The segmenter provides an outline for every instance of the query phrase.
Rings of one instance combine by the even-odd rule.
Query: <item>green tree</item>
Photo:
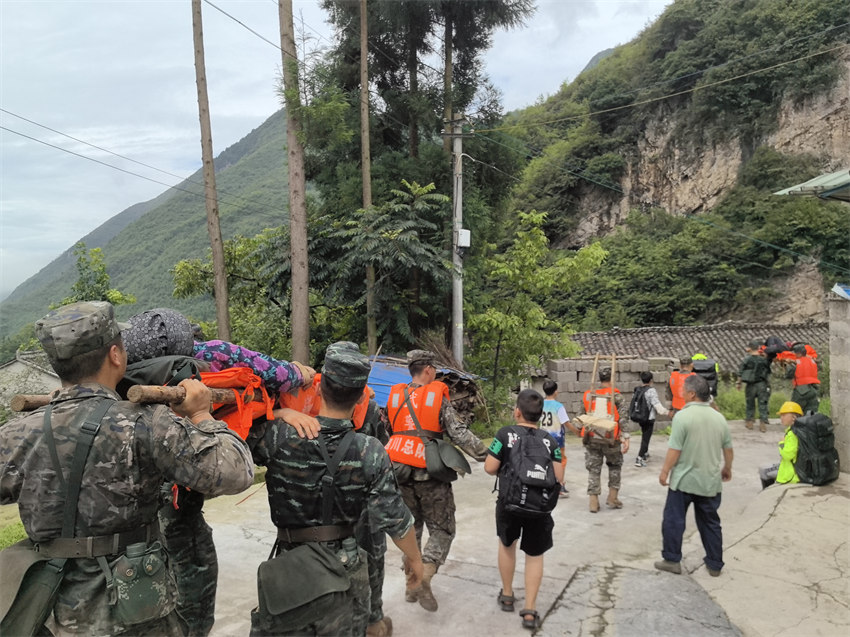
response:
[[[393,189],[391,201],[367,210],[359,210],[354,216],[335,220],[325,225],[330,229],[326,237],[340,248],[335,264],[336,268],[330,288],[331,296],[359,308],[364,300],[361,271],[368,265],[374,266],[376,274],[376,300],[379,338],[385,347],[400,348],[412,344],[418,331],[427,327],[439,313],[433,312],[435,296],[439,298],[448,279],[449,268],[445,251],[441,247],[444,243],[441,221],[446,218],[449,198],[436,192],[434,184],[421,186],[416,182],[401,180],[404,189]]]
[[[116,289],[110,288],[110,278],[106,270],[102,251],[99,247],[87,250],[84,242],[80,242],[75,245],[73,252],[77,259],[76,266],[78,273],[78,279],[71,287],[71,296],[66,297],[57,304],[51,305],[51,309],[80,301],[107,301],[115,305],[136,303],[136,298],[131,294],[124,293]]]
[[[533,211],[528,213],[518,213],[518,226],[511,245],[501,253],[494,246],[490,246],[492,253],[483,266],[482,281],[473,289],[466,320],[472,345],[469,361],[472,369],[490,379],[494,392],[506,384],[512,387],[529,367],[539,367],[546,358],[574,354],[578,347],[568,339],[569,327],[565,321],[546,312],[542,301],[552,295],[569,297],[571,288],[593,274],[607,254],[599,244],[590,245],[569,256],[559,256],[551,250],[542,228],[547,214]]]

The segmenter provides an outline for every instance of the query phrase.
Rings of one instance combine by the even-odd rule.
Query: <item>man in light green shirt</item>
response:
[[[732,443],[728,424],[721,413],[711,408],[709,386],[703,377],[693,375],[684,380],[685,407],[674,415],[667,454],[659,476],[661,486],[669,486],[663,517],[662,528],[663,543],[662,554],[663,560],[655,563],[656,569],[681,574],[681,549],[687,510],[694,503],[696,524],[706,553],[704,561],[710,575],[719,577],[722,567],[722,531],[718,511],[721,501],[722,482],[731,480],[733,455]]]

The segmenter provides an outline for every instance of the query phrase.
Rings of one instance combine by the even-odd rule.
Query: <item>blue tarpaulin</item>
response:
[[[386,406],[391,388],[395,385],[401,383],[409,383],[411,379],[406,363],[403,359],[387,356],[379,356],[373,360],[368,385],[374,390],[376,403],[382,408]],[[472,381],[477,378],[473,375],[451,368],[438,368],[438,379],[443,375],[449,375]]]

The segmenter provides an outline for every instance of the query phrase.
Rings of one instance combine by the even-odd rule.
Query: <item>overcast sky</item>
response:
[[[100,224],[133,204],[152,198],[198,169],[201,155],[193,54],[190,0],[103,0],[99,2],[68,0],[0,0],[0,127],[0,154],[0,299]],[[631,40],[664,10],[671,0],[537,0],[537,14],[524,29],[498,33],[486,60],[486,71],[502,93],[506,110],[523,107],[557,91],[563,82],[572,80],[596,52]],[[206,67],[215,155],[243,137],[280,107],[276,87],[281,52],[205,2],[203,8]],[[279,42],[276,0],[213,0],[214,4],[273,42]],[[297,22],[302,16],[308,35],[331,34],[316,0],[292,0]],[[179,176],[169,176],[74,141],[59,132]],[[158,184],[65,152],[70,151],[150,178]],[[20,136],[18,132],[64,150]]]

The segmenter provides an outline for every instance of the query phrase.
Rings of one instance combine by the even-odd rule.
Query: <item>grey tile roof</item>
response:
[[[734,374],[744,356],[744,346],[750,341],[756,339],[764,340],[770,336],[776,336],[787,342],[807,342],[820,353],[827,353],[829,346],[829,324],[825,322],[816,322],[785,324],[749,324],[726,322],[713,325],[676,327],[672,326],[622,329],[618,328],[603,332],[583,332],[575,334],[570,338],[582,346],[581,356],[605,355],[636,356],[640,358],[667,357],[678,360],[680,356],[691,355],[701,352],[718,362],[722,372]]]

